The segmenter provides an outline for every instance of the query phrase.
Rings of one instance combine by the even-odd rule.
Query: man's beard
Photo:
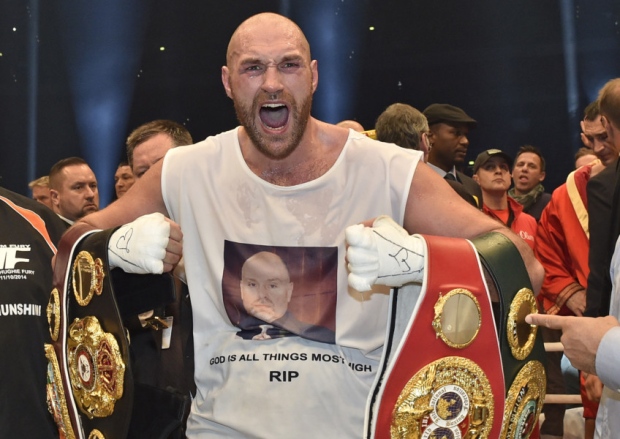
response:
[[[260,111],[260,105],[257,98],[254,99],[250,108],[246,107],[236,99],[233,92],[233,98],[234,106],[239,123],[245,128],[247,133],[255,147],[263,154],[269,158],[276,160],[280,160],[289,156],[298,146],[303,136],[308,121],[310,117],[312,104],[312,93],[298,106],[294,99],[289,99],[291,105],[288,123],[292,125],[292,131],[286,144],[281,148],[276,149],[272,146],[274,142],[281,143],[285,143],[286,137],[275,135],[275,140],[266,138],[261,131],[261,127],[257,126],[255,115]]]

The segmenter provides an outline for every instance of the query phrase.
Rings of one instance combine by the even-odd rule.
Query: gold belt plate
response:
[[[500,439],[524,439],[529,437],[538,421],[543,404],[546,392],[546,376],[544,367],[540,362],[534,360],[526,363],[520,370],[512,384],[507,394],[501,435]]]
[[[73,392],[77,404],[81,411],[91,419],[95,417],[107,417],[113,413],[116,401],[122,397],[123,391],[125,367],[118,343],[112,334],[103,331],[97,318],[93,316],[88,316],[82,319],[75,319],[69,328],[69,336],[67,342],[69,370]]]
[[[494,406],[494,399],[489,381],[484,372],[475,362],[463,357],[452,356],[439,359],[425,366],[410,379],[401,392],[392,414],[391,437],[407,439],[457,438],[472,437],[483,439],[488,437],[493,424]]]

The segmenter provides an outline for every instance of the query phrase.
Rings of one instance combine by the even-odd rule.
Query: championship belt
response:
[[[538,438],[537,427],[546,392],[546,374],[544,366],[545,353],[542,338],[535,325],[530,325],[525,322],[525,315],[537,312],[536,301],[525,265],[517,249],[505,235],[498,233],[491,233],[472,240],[488,273],[491,277],[499,295],[499,309],[498,330],[505,384],[507,390],[506,402],[501,439]]]
[[[444,438],[448,439],[475,438],[499,438],[503,419],[505,390],[500,351],[493,316],[491,301],[477,253],[472,244],[467,240],[423,235],[426,246],[424,281],[422,286],[410,284],[392,292],[389,325],[382,362],[367,405],[365,438]]]
[[[108,267],[108,240],[114,229],[93,233],[85,224],[69,229],[60,242],[54,271],[54,286],[47,309],[47,313],[53,344],[44,346],[49,361],[47,390],[48,404],[58,426],[61,439],[110,439],[126,437],[133,403],[133,382],[130,369],[128,343],[115,300],[114,292]]]

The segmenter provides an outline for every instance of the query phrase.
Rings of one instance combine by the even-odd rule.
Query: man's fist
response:
[[[181,243],[182,235],[179,226],[166,218],[160,213],[154,213],[140,217],[134,221],[121,227],[112,234],[108,245],[110,268],[118,267],[129,273],[142,274],[159,274],[171,270],[181,257],[182,249]]]
[[[378,284],[392,286],[400,286],[410,282],[421,281],[423,277],[424,259],[424,243],[421,237],[415,235],[411,235],[388,216],[380,216],[374,222],[372,228],[366,227],[360,224],[348,227],[345,231],[346,241],[348,245],[347,254],[349,273],[348,280],[351,287],[359,291],[369,291],[373,284]]]

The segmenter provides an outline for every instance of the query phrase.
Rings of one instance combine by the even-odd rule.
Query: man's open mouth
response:
[[[284,127],[288,121],[289,111],[286,105],[277,103],[268,103],[262,105],[259,114],[262,123],[269,128],[276,129]]]

